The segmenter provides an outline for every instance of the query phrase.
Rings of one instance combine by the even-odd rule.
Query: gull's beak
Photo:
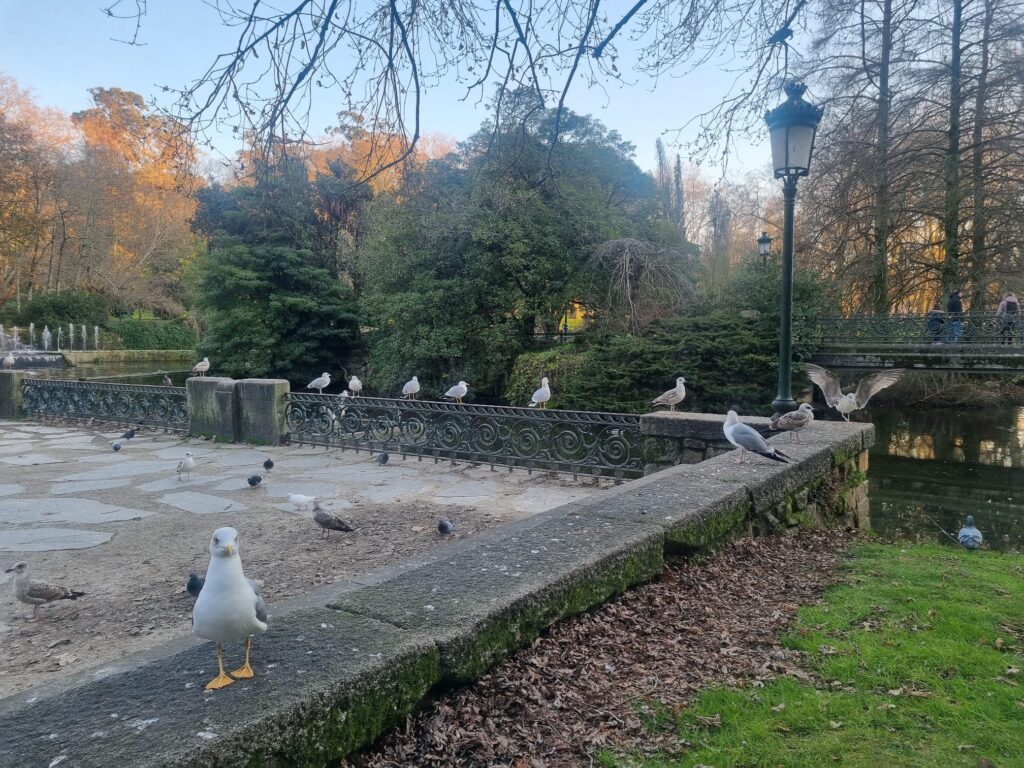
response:
[[[234,544],[228,543],[230,544],[225,545],[225,550],[229,556],[233,555],[235,551],[235,547]]]

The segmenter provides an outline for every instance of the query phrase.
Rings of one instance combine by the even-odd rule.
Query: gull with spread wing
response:
[[[808,363],[805,367],[809,378],[822,390],[827,404],[837,410],[847,422],[851,413],[865,407],[872,396],[897,382],[905,372],[901,369],[889,369],[873,373],[863,378],[858,384],[855,391],[842,394],[839,377],[821,366]]]

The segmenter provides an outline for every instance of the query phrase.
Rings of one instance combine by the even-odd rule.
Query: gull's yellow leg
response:
[[[219,675],[206,685],[206,690],[218,690],[231,684],[235,681],[225,673],[223,662],[223,651],[220,643],[216,643],[216,648],[219,670]]]
[[[243,679],[254,678],[254,673],[250,665],[250,659],[251,637],[247,637],[245,645],[245,660],[244,665],[240,668],[230,673],[234,678]]]

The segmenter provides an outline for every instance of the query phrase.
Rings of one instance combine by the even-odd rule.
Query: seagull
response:
[[[814,419],[814,413],[812,407],[806,403],[802,403],[797,410],[786,413],[771,422],[771,429],[777,431],[789,431],[791,436],[790,441],[791,443],[795,437],[798,443],[799,439],[798,433],[812,423]]]
[[[743,462],[746,450],[773,460],[788,464],[789,457],[770,444],[753,428],[739,421],[737,414],[734,410],[729,410],[723,427],[726,438],[734,446],[740,449],[739,463]]]
[[[964,527],[961,528],[957,535],[957,539],[961,545],[970,550],[980,549],[983,539],[981,531],[975,527],[973,516],[968,515]]]
[[[322,509],[314,499],[313,506],[313,520],[321,529],[321,538],[329,536],[330,531],[351,532],[354,530],[350,525],[340,518],[333,514]]]
[[[441,517],[438,521],[437,529],[440,535],[445,536],[450,536],[456,528],[455,524],[446,517]]]
[[[382,466],[387,464],[389,459],[389,453],[384,449],[378,456],[376,460],[378,464]]]
[[[204,357],[202,361],[198,362],[193,368],[191,372],[200,376],[204,376],[210,367],[210,363],[208,358]]]
[[[889,369],[870,374],[862,379],[858,384],[855,392],[842,393],[839,378],[833,373],[817,365],[808,363],[805,367],[809,377],[822,391],[829,406],[835,408],[848,422],[850,413],[866,406],[871,397],[883,389],[896,383],[905,372],[901,369]]]
[[[551,399],[551,391],[549,385],[549,381],[547,377],[542,377],[541,382],[541,387],[534,392],[530,403],[528,407],[535,407],[540,406],[542,409],[546,407],[546,403]]]
[[[323,372],[321,376],[313,380],[307,385],[306,389],[317,389],[319,394],[322,394],[322,389],[329,387],[331,382],[330,375],[328,372]]]
[[[205,582],[205,578],[199,576],[194,572],[190,570],[186,586],[186,590],[193,598],[197,599],[202,589]]]
[[[462,403],[464,398],[468,392],[469,385],[464,381],[459,381],[459,383],[451,387],[445,394],[446,398],[454,399],[457,403]]]
[[[348,388],[351,392],[353,396],[359,395],[363,388],[363,384],[356,375],[352,375],[348,383]]]
[[[248,477],[247,481],[250,487],[254,488],[260,485],[263,479],[263,475],[255,474]]]
[[[6,356],[4,356],[2,362],[4,368],[13,368],[15,364],[15,358],[12,352],[8,352]]]
[[[402,389],[402,394],[403,398],[415,399],[420,390],[420,385],[417,376],[414,375],[409,381],[405,383]]]
[[[237,531],[229,526],[214,531],[209,548],[211,557],[204,583],[193,609],[193,633],[202,638],[215,641],[220,674],[206,685],[206,690],[216,690],[232,684],[235,679],[253,678],[254,674],[250,664],[251,635],[267,630],[267,608],[258,584],[244,576],[237,540]],[[246,651],[244,665],[231,673],[230,677],[224,673],[222,643],[236,641],[244,639]]]
[[[676,386],[654,399],[651,404],[654,405],[669,405],[671,411],[675,411],[675,406],[681,402],[685,397],[686,392],[685,387],[685,378],[681,376],[676,379]]]
[[[163,386],[173,386],[173,382],[169,375],[165,374],[163,377]]]
[[[306,507],[309,504],[316,501],[316,497],[313,497],[295,493],[290,493],[288,496],[288,502],[296,506],[297,509]]]
[[[274,462],[271,458],[267,458],[263,463],[263,468],[264,466],[265,471],[269,473],[274,467]]]
[[[136,432],[135,428],[131,428],[125,432],[121,435],[121,439],[130,440],[135,436]]]
[[[112,448],[115,453],[121,450],[121,444],[117,442],[113,442],[115,443],[112,443]]]
[[[188,479],[190,479],[190,473],[195,467],[195,462],[191,452],[186,452],[184,458],[179,463],[177,467],[178,480],[180,481],[183,473],[187,475]]]
[[[19,562],[4,572],[14,574],[12,582],[14,596],[20,602],[33,606],[33,611],[30,620],[35,620],[38,606],[51,602],[64,599],[75,600],[85,595],[84,592],[72,590],[65,587],[34,580],[29,576],[27,563]]]

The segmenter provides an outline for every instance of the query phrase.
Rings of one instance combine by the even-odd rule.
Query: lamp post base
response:
[[[785,399],[780,399],[778,398],[773,401],[772,406],[774,410],[774,414],[773,418],[777,418],[786,413],[794,411],[798,409],[798,403],[791,398]]]

